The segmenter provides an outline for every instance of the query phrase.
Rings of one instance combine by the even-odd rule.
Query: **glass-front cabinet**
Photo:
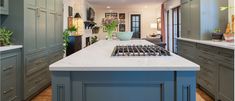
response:
[[[9,0],[0,0],[0,14],[4,15],[8,15],[9,13],[9,7],[8,3],[9,5]]]

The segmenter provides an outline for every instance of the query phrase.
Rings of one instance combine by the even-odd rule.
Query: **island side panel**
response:
[[[53,92],[52,96],[52,100],[55,101],[71,101],[71,79],[70,72],[52,72],[52,92]]]
[[[108,71],[106,72],[71,72],[72,88],[71,87],[72,93],[72,101],[174,101],[174,72],[140,72],[129,72],[131,71],[113,72]]]
[[[129,72],[124,72],[52,72],[52,81],[53,97],[53,101],[121,101],[128,101],[132,100],[137,101],[146,101],[146,99],[149,101],[196,101],[196,81],[195,72],[165,72],[161,71],[157,72],[149,72],[145,71],[141,72]]]
[[[175,101],[196,101],[196,72],[194,71],[180,71],[175,73],[176,77],[175,75],[176,79],[176,98],[177,100]]]

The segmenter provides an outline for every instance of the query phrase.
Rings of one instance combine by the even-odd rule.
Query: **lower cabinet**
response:
[[[221,48],[203,44],[190,42],[181,40],[178,40],[178,51],[179,55],[196,63],[200,65],[200,70],[197,74],[197,84],[202,88],[217,101],[217,100],[226,101],[234,101],[234,96],[233,98],[234,92],[233,93],[234,85],[234,50],[224,49],[226,48]]]
[[[6,51],[0,53],[0,69],[1,67],[0,76],[0,85],[1,89],[0,90],[1,94],[0,97],[0,101],[20,101],[22,95],[21,94],[21,80],[22,82],[21,73],[21,49],[15,49]]]
[[[219,93],[219,97],[221,101],[234,101],[234,91],[233,93],[234,85],[234,80],[233,82],[234,78],[233,79],[234,75],[234,69],[233,69],[228,66],[221,64],[219,64],[219,90],[218,88]]]
[[[24,80],[24,100],[29,100],[45,88],[48,87],[51,82],[51,74],[49,70],[49,65],[63,58],[63,49],[62,44],[61,46],[57,46],[50,48],[47,49],[49,50],[42,51],[35,53],[27,55],[26,54],[25,61]]]

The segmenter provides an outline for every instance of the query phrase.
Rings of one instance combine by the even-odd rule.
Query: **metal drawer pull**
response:
[[[28,9],[37,10],[39,8],[28,7]]]
[[[55,12],[50,12],[50,14],[58,14]]]
[[[39,60],[34,64],[38,65],[42,64],[44,62],[41,58],[41,60]]]
[[[18,97],[16,96],[15,96],[10,99],[9,100],[9,101],[13,101]]]
[[[14,90],[15,89],[11,87],[10,89],[3,91],[3,94],[6,94]]]
[[[12,65],[8,67],[3,69],[4,72],[10,70],[15,66]]]

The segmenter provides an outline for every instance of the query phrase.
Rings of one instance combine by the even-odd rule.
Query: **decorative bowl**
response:
[[[118,39],[122,41],[127,41],[131,39],[133,35],[133,32],[117,32],[116,34]]]

